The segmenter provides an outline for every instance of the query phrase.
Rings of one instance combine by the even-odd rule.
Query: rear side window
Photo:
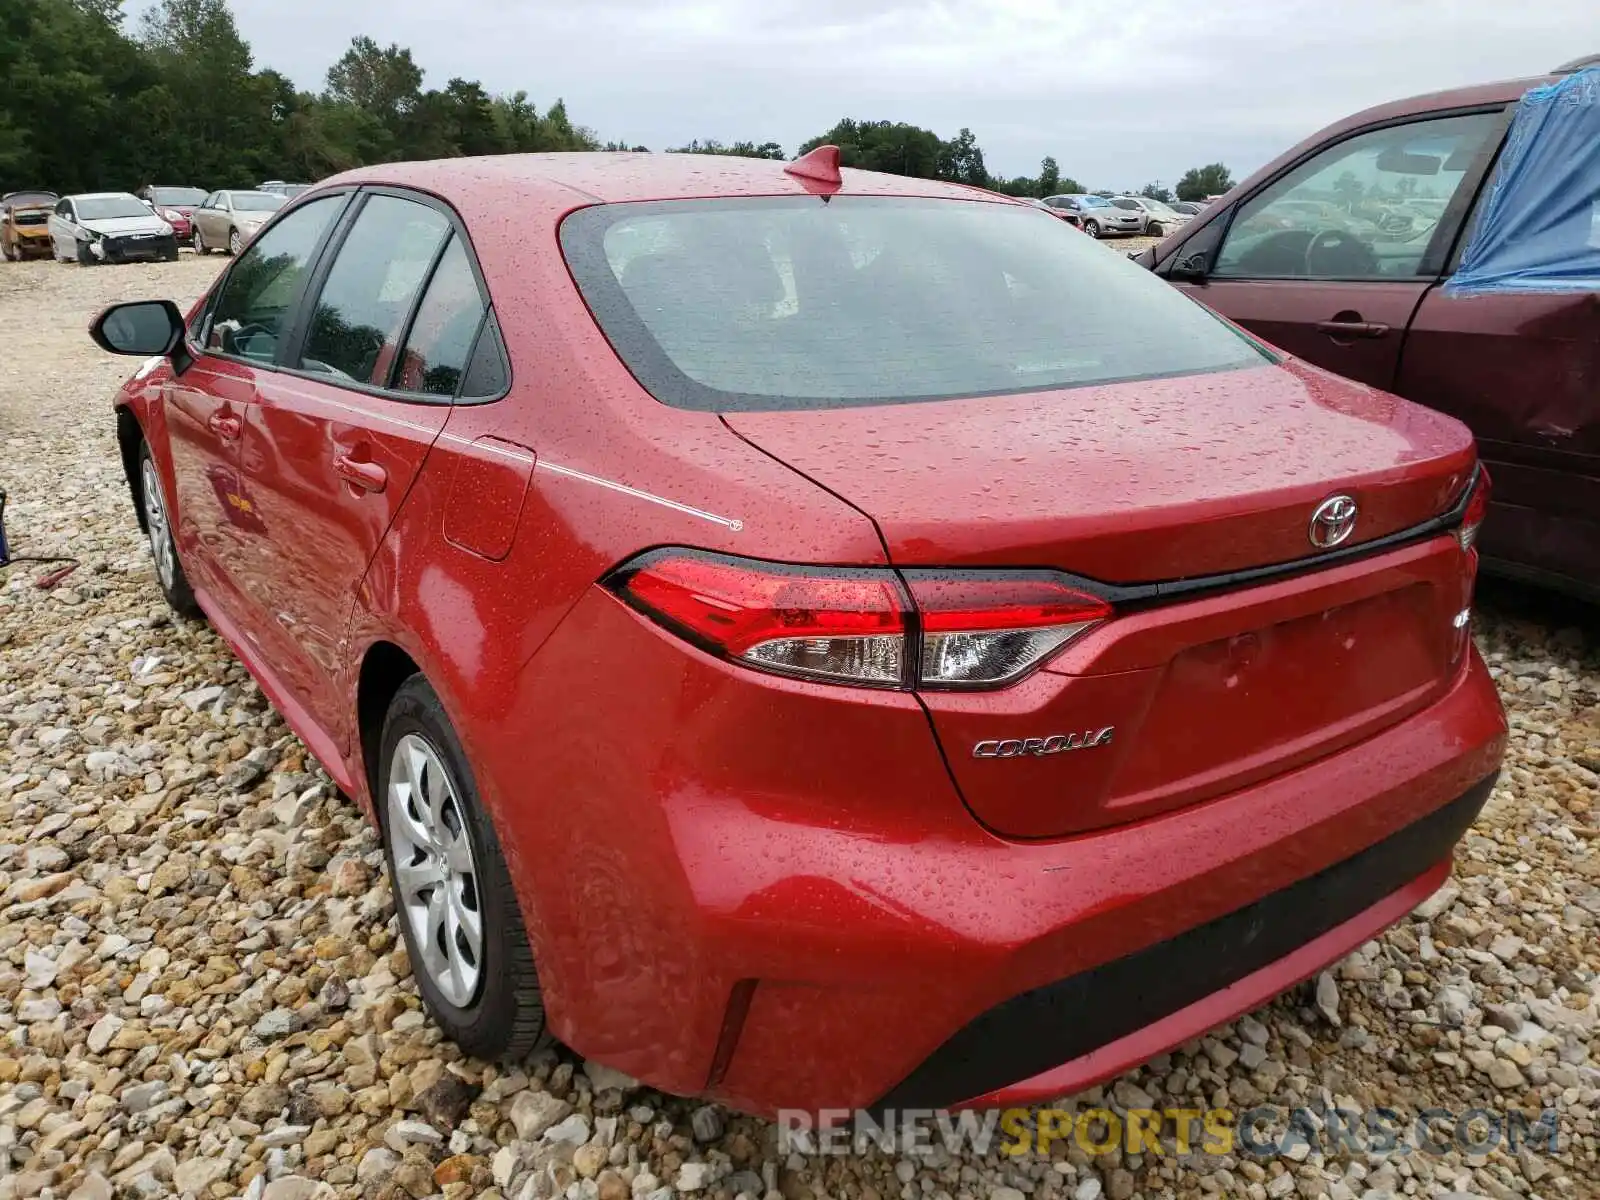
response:
[[[388,358],[381,351],[398,343],[400,329],[450,230],[449,220],[437,210],[425,204],[386,195],[369,196],[340,247],[312,311],[298,367],[358,382],[383,384],[388,376]]]
[[[653,202],[596,206],[576,211],[561,225],[561,245],[584,296],[618,355],[656,398],[675,407],[727,411],[860,405],[1032,391],[1247,367],[1269,361],[1255,345],[1153,275],[1031,206],[921,198],[836,196]]]
[[[332,196],[315,200],[289,214],[254,240],[229,270],[216,297],[206,335],[205,348],[265,363],[273,363],[293,305],[309,264],[328,227],[343,205],[344,196]]]
[[[482,322],[485,306],[465,248],[459,238],[453,238],[430,280],[412,325],[393,386],[401,391],[446,397],[455,396],[468,362]]]

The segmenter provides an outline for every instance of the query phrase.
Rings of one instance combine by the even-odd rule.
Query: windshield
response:
[[[138,217],[151,217],[152,213],[142,202],[132,195],[95,198],[82,198],[74,201],[79,220],[105,220]]]
[[[239,192],[231,195],[234,211],[252,211],[271,212],[281,208],[286,201],[286,197],[276,194],[257,192]]]
[[[200,189],[181,187],[157,187],[152,189],[153,200],[158,205],[193,207],[199,205],[204,199],[207,193]]]
[[[1239,368],[1271,361],[1255,345],[1149,272],[1085,238],[1063,236],[1059,222],[1029,206],[920,198],[834,197],[826,205],[811,197],[593,205],[566,218],[560,237],[569,266],[613,347],[643,385],[661,401],[678,407],[720,411],[828,407],[1018,392]]]

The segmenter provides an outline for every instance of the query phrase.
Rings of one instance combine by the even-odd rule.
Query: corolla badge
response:
[[[1343,543],[1354,530],[1358,514],[1358,507],[1354,498],[1340,493],[1325,500],[1316,509],[1311,518],[1308,534],[1311,544],[1320,549],[1328,549]]]
[[[1042,738],[1027,738],[979,741],[973,748],[972,753],[974,758],[1008,758],[1024,756],[1042,757],[1075,750],[1093,748],[1110,744],[1114,734],[1114,727],[1105,727],[1098,730],[1086,730],[1081,733],[1060,734]]]

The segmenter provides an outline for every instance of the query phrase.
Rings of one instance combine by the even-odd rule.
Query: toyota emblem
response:
[[[1330,497],[1318,505],[1311,518],[1308,537],[1312,545],[1320,549],[1328,549],[1343,543],[1354,530],[1358,513],[1358,506],[1352,497],[1341,494]]]

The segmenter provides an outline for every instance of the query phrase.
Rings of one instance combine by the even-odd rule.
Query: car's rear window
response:
[[[683,408],[724,411],[845,406],[1032,391],[1241,368],[1269,361],[1263,350],[1152,274],[1032,206],[936,199],[834,196],[654,202],[592,206],[570,214],[561,227],[561,243],[574,276],[612,346],[645,388],[664,403]]]

